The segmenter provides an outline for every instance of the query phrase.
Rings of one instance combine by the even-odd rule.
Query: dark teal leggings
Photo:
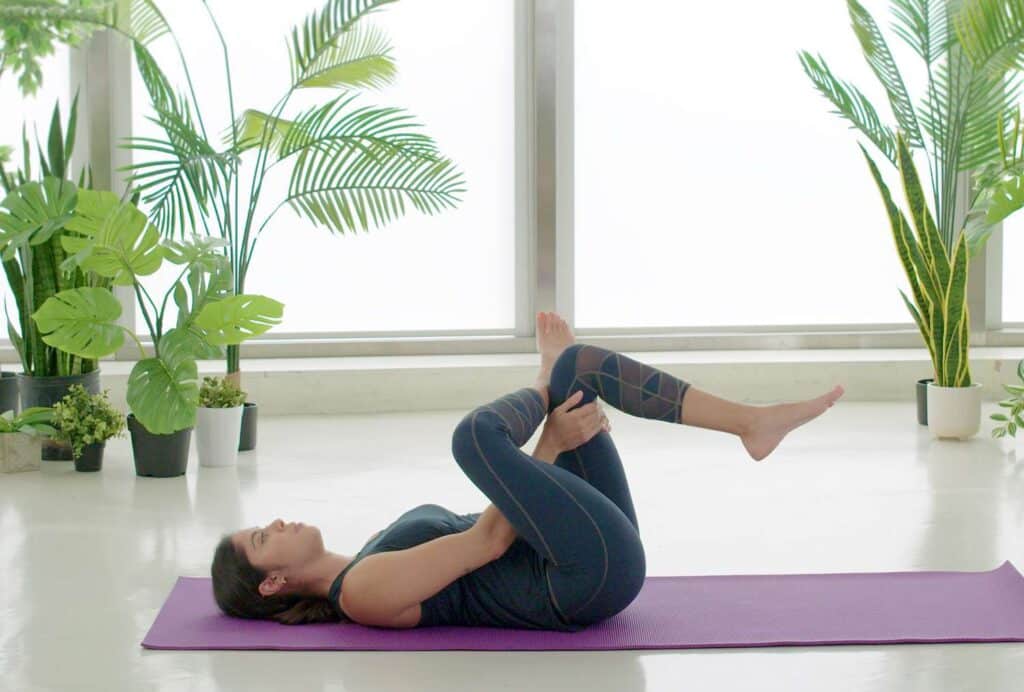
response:
[[[542,395],[534,388],[523,388],[469,412],[456,427],[452,441],[453,456],[471,481],[498,507],[520,536],[542,556],[552,602],[567,624],[588,625],[612,616],[629,606],[642,588],[647,568],[633,503],[621,460],[609,433],[602,431],[578,448],[561,453],[553,466],[536,459],[521,449],[545,418]],[[576,343],[565,350],[554,363],[549,390],[549,412],[578,390],[584,393],[576,409],[600,396],[606,403],[634,416],[678,423],[687,382],[618,353],[592,345]]]

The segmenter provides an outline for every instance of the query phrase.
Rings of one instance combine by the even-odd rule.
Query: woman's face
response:
[[[265,526],[243,529],[233,534],[232,539],[236,546],[243,549],[250,563],[265,573],[280,572],[287,574],[298,569],[323,553],[324,547],[319,528],[298,522],[286,523],[279,518]]]

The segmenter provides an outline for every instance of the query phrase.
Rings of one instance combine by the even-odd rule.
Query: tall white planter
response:
[[[227,408],[216,408],[198,407],[195,427],[197,449],[200,466],[213,467],[236,466],[240,436],[243,406]]]
[[[965,387],[945,387],[929,382],[927,386],[927,406],[928,428],[936,438],[955,438],[965,440],[977,434],[980,428],[982,383],[975,383]]]

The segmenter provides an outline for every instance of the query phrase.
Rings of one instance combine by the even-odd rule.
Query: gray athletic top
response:
[[[421,603],[422,617],[418,626],[482,626],[569,631],[579,631],[585,627],[564,622],[553,607],[544,570],[544,561],[532,547],[518,537],[501,557],[457,579],[436,594]],[[375,553],[405,549],[445,535],[464,531],[475,523],[480,513],[458,515],[437,504],[424,504],[407,511],[363,547],[333,582],[329,591],[329,599],[338,614],[347,620],[339,605],[342,582],[347,571],[360,560]]]

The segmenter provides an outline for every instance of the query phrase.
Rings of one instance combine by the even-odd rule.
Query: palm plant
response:
[[[1017,106],[1021,85],[1019,74],[1002,57],[1008,51],[1020,51],[1024,31],[1013,37],[971,21],[980,6],[1002,4],[995,0],[891,0],[892,30],[922,59],[927,77],[925,92],[917,102],[912,98],[882,32],[872,16],[857,0],[846,0],[853,28],[867,63],[883,87],[895,120],[895,127],[883,123],[878,111],[857,87],[834,76],[824,59],[801,50],[800,62],[817,89],[836,107],[835,113],[845,118],[900,171],[918,237],[909,234],[910,224],[896,208],[870,156],[864,151],[892,222],[896,246],[914,294],[916,307],[900,292],[929,349],[935,368],[935,385],[960,387],[971,384],[967,353],[969,327],[965,289],[967,260],[980,252],[996,224],[1014,210],[999,198],[1007,176],[1024,163],[1016,153],[1022,137]],[[912,149],[923,149],[930,173],[932,214],[912,162]],[[964,184],[963,171],[974,171],[967,213],[958,219],[956,201]],[[975,42],[989,47],[985,52],[972,49]],[[962,241],[967,255],[959,254]]]
[[[230,119],[221,142],[212,137],[195,94],[189,67],[174,32],[152,0],[122,0],[131,7],[127,13],[115,4],[97,21],[131,39],[138,69],[163,136],[130,139],[126,145],[148,159],[131,165],[131,182],[140,189],[153,223],[165,237],[201,227],[208,234],[219,233],[230,257],[235,293],[242,293],[257,239],[277,213],[286,206],[315,225],[341,234],[383,226],[406,213],[406,204],[429,215],[456,205],[463,181],[453,162],[442,156],[433,140],[420,132],[412,117],[396,107],[356,106],[357,89],[385,87],[397,73],[385,34],[361,20],[396,0],[329,0],[291,30],[288,43],[291,66],[291,83],[269,111],[236,109],[227,44],[207,1],[200,0],[217,33],[223,51]],[[174,41],[189,89],[176,93],[148,48],[165,36]],[[266,213],[258,211],[265,175],[276,166],[291,167],[287,195]],[[283,117],[294,94],[311,89],[325,89],[336,92],[319,105]],[[227,371],[238,385],[239,353],[237,345],[227,348]],[[243,178],[243,162],[253,160],[249,175]]]

